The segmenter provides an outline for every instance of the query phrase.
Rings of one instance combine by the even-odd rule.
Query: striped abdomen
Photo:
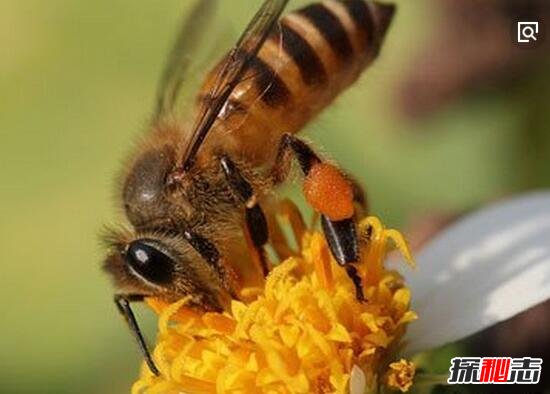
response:
[[[335,98],[340,92],[355,81],[362,71],[377,55],[394,11],[394,6],[361,0],[328,0],[321,3],[315,3],[284,16],[252,62],[248,72],[231,96],[212,133],[212,140],[223,141],[224,146],[260,165],[271,159],[281,134],[287,132],[296,133]],[[207,89],[213,78],[209,77],[203,90]]]

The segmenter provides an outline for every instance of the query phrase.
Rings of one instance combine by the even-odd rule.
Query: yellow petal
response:
[[[377,377],[387,361],[392,361],[392,349],[398,348],[407,324],[418,317],[409,309],[411,297],[410,291],[398,273],[386,269],[383,262],[391,241],[409,258],[405,240],[394,230],[386,230],[377,218],[371,217],[361,222],[359,229],[372,232],[369,243],[363,246],[361,263],[357,264],[359,274],[362,278],[367,302],[361,302],[356,299],[354,286],[344,270],[331,258],[324,236],[317,232],[305,232],[301,238],[302,251],[277,265],[268,276],[262,286],[244,283],[240,293],[244,297],[239,301],[233,300],[228,311],[221,313],[202,313],[185,307],[187,297],[171,305],[157,299],[147,300],[152,308],[160,314],[158,343],[153,353],[154,360],[162,374],[157,378],[144,366],[140,378],[132,388],[133,393],[168,393],[172,392],[205,393],[274,393],[347,392],[353,380],[353,387],[359,387],[357,367],[361,372],[366,386],[373,387],[383,384],[400,389],[408,387],[415,372],[406,362],[390,363],[390,367],[383,379]]]
[[[338,324],[334,325],[330,331],[326,336],[326,338],[333,341],[340,342],[350,343],[352,339],[347,329],[342,325],[338,323]]]

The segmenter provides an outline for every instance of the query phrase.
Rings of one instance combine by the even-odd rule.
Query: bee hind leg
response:
[[[118,310],[125,319],[129,328],[138,344],[140,350],[150,370],[155,375],[159,377],[160,373],[154,362],[133,312],[130,305],[131,302],[142,302],[144,298],[142,295],[122,295],[118,294],[113,297]]]
[[[251,184],[246,180],[237,166],[227,155],[220,156],[220,166],[232,190],[235,194],[245,205],[245,236],[251,247],[255,259],[258,263],[262,271],[264,278],[270,272],[264,247],[268,241],[269,237],[267,220],[263,211],[258,201]]]
[[[290,134],[284,134],[280,142],[275,164],[271,173],[271,177],[274,183],[281,183],[289,172],[292,157],[296,159],[304,175],[303,189],[306,200],[315,210],[321,214],[321,224],[331,252],[338,264],[344,267],[355,287],[357,300],[365,301],[361,279],[352,263],[357,263],[360,259],[359,242],[355,217],[357,206],[366,206],[366,201],[361,189],[344,175],[341,171],[331,164],[323,161],[305,142]]]

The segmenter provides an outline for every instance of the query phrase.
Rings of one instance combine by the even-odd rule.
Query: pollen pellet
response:
[[[325,215],[331,220],[336,221],[350,218],[354,214],[353,197],[353,191],[350,183],[335,166],[325,163],[314,164],[304,181],[303,190],[306,199],[311,206],[317,211]]]

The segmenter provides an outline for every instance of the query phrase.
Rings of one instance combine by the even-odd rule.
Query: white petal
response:
[[[406,274],[413,296],[413,308],[419,315],[419,319],[409,326],[408,339],[409,343],[408,352],[423,350],[445,344],[460,339],[513,316],[550,298],[550,192],[537,192],[501,202],[468,216],[451,226],[427,245],[416,257],[418,269]]]
[[[360,368],[355,364],[351,370],[349,388],[350,386],[350,394],[364,394],[366,389],[366,378],[361,368]]]

